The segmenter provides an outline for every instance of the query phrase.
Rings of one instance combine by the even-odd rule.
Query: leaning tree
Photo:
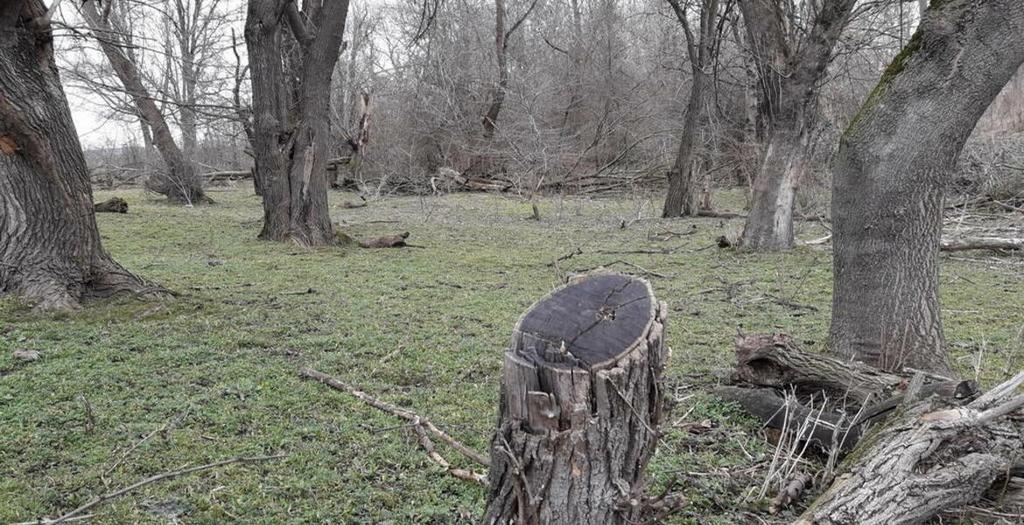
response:
[[[330,88],[333,70],[341,52],[349,0],[310,0],[303,2],[301,11],[295,0],[249,0],[245,31],[251,71],[253,106],[253,141],[257,181],[263,199],[264,223],[260,238],[281,241],[291,241],[306,246],[331,245],[335,240],[328,209],[326,174],[331,140],[330,111]]]
[[[834,239],[834,288],[831,332],[832,350],[887,370],[909,367],[944,373],[949,371],[940,316],[938,260],[945,193],[961,150],[982,114],[1024,61],[1024,4],[1018,0],[932,2],[914,36],[886,71],[842,137],[833,170],[832,210]]]
[[[75,308],[84,297],[108,295],[118,291],[145,291],[144,283],[118,264],[103,250],[94,215],[89,175],[53,57],[53,40],[50,23],[54,8],[48,10],[41,0],[10,0],[0,3],[0,174],[0,292],[15,294],[43,309]]]
[[[203,191],[202,184],[194,165],[178,145],[163,112],[158,107],[145,83],[138,62],[132,59],[134,55],[130,53],[129,35],[117,22],[112,10],[113,2],[109,0],[102,4],[96,0],[84,0],[81,5],[81,12],[86,23],[117,76],[125,91],[131,98],[141,118],[152,131],[153,141],[167,168],[166,172],[156,174],[147,181],[147,188],[167,196],[169,200],[192,205],[210,201]],[[194,115],[194,108],[188,107],[182,115]],[[187,144],[190,139],[187,131],[183,136]],[[185,125],[184,130],[191,129]],[[194,128],[192,138],[194,142]]]

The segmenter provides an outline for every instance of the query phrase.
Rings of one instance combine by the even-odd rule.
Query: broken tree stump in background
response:
[[[514,523],[574,524],[581,523],[618,524],[635,522],[643,510],[646,466],[656,447],[664,397],[659,383],[668,355],[664,342],[665,304],[657,301],[648,281],[625,275],[604,273],[581,276],[537,302],[520,318],[505,353],[498,427],[491,444],[490,486],[484,522],[491,525]]]
[[[128,203],[123,199],[119,197],[113,197],[105,201],[98,203],[94,203],[94,213],[127,213],[128,209]]]

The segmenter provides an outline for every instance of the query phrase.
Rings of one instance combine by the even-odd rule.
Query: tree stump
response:
[[[663,339],[666,305],[657,301],[648,281],[624,275],[606,273],[583,276],[538,301],[521,317],[514,330],[511,344],[505,353],[498,427],[491,444],[490,488],[484,522],[490,525],[514,523],[525,524],[634,523],[641,513],[647,463],[655,451],[663,401],[660,380],[668,355]]]

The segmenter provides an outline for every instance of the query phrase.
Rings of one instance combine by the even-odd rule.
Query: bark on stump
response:
[[[634,277],[607,273],[586,275],[540,300],[522,316],[513,332],[512,343],[505,353],[498,428],[491,444],[490,488],[484,522],[490,525],[514,523],[524,524],[633,523],[642,511],[646,466],[655,451],[663,401],[660,379],[668,354],[663,340],[666,305],[657,301],[648,282]]]

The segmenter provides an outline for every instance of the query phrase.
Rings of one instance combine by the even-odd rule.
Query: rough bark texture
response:
[[[867,525],[916,524],[927,522],[943,511],[976,502],[1000,475],[1005,476],[1024,459],[1024,422],[1020,421],[1024,395],[1013,395],[1024,376],[1019,376],[980,397],[963,408],[946,409],[933,398],[905,407],[884,427],[866,437],[844,463],[845,470],[825,493],[817,499],[798,521],[798,525],[855,523]]]
[[[734,382],[777,388],[796,387],[804,392],[826,391],[831,393],[834,400],[846,396],[859,405],[892,396],[905,380],[897,375],[885,373],[863,364],[803,351],[797,347],[791,337],[785,334],[752,334],[737,337],[735,343],[737,362],[731,377]]]
[[[949,375],[949,364],[944,345],[938,293],[938,264],[944,192],[960,150],[983,112],[1024,60],[1024,3],[1014,0],[979,2],[952,0],[932,4],[914,37],[894,60],[841,139],[833,170],[834,287],[831,331],[832,351],[890,371],[910,367]]]
[[[647,281],[615,274],[587,275],[543,298],[526,312],[514,329],[512,342],[505,354],[499,421],[491,446],[490,488],[484,522],[490,525],[514,523],[523,524],[635,523],[641,514],[647,464],[655,449],[662,412],[661,375],[668,355],[663,340],[666,304],[657,302]]]
[[[669,184],[662,213],[662,217],[695,216],[701,211],[698,200],[703,190],[703,183],[697,179],[695,170],[696,158],[702,148],[697,143],[707,126],[712,103],[709,97],[712,81],[709,74],[717,55],[717,39],[720,32],[718,26],[718,0],[703,0],[700,5],[700,23],[697,36],[692,32],[685,7],[677,0],[668,0],[685,32],[692,75],[692,83],[679,147],[674,163],[668,174]]]
[[[796,191],[804,172],[817,116],[817,85],[827,68],[833,49],[849,19],[856,0],[823,0],[814,20],[805,36],[798,42],[791,41],[792,31],[787,31],[782,2],[774,0],[739,0],[752,51],[760,87],[758,110],[768,132],[768,143],[762,154],[759,170],[754,179],[751,209],[743,233],[742,246],[754,250],[785,250],[793,247],[793,211]]]
[[[165,163],[168,172],[154,174],[146,181],[147,188],[167,196],[172,201],[190,204],[197,204],[210,201],[203,192],[201,181],[193,165],[185,156],[176,143],[164,116],[156,105],[142,81],[137,66],[123,51],[126,47],[118,29],[111,24],[108,16],[110,11],[100,12],[95,1],[82,2],[81,13],[108,60],[126,92],[132,99],[141,117],[151,130],[154,143]]]
[[[0,4],[0,175],[0,292],[17,294],[42,309],[75,308],[83,297],[108,295],[121,290],[142,291],[144,287],[142,282],[111,259],[103,250],[95,220],[88,172],[53,57],[52,38],[44,4],[38,0],[17,0]]]
[[[329,155],[330,129],[330,86],[332,74],[340,53],[349,4],[349,0],[328,0],[310,3],[300,12],[293,0],[249,0],[245,36],[250,58],[253,95],[253,144],[255,149],[256,181],[263,199],[264,223],[260,238],[281,241],[291,241],[307,246],[332,244],[335,238],[328,210],[326,169]],[[294,91],[286,84],[284,46],[287,38],[295,38],[301,53],[301,63],[294,73],[299,85]]]

